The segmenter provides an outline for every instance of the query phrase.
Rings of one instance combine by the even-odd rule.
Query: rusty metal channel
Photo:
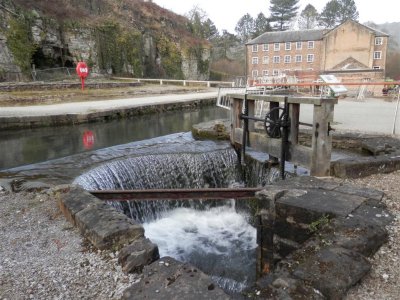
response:
[[[112,201],[146,200],[172,200],[195,199],[231,199],[250,198],[255,196],[256,192],[262,190],[262,188],[205,188],[203,189],[160,189],[138,190],[120,190],[88,191],[93,195],[103,200]]]

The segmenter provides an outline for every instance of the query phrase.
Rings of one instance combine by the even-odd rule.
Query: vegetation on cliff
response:
[[[201,77],[208,77],[210,44],[203,38],[194,35],[189,20],[168,10],[164,9],[153,3],[140,0],[51,0],[7,0],[5,4],[10,11],[15,12],[11,19],[9,26],[11,30],[7,35],[7,44],[14,57],[14,63],[20,67],[23,72],[29,73],[32,63],[39,67],[51,67],[66,66],[65,62],[76,62],[81,59],[85,59],[92,68],[101,72],[142,77],[188,78],[197,79]],[[86,38],[88,40],[85,45],[71,47],[66,40],[66,35],[73,36],[69,42]],[[183,60],[189,60],[193,68],[187,71],[183,68]],[[54,24],[47,29],[44,20],[52,20]],[[33,36],[33,26],[42,33]],[[29,19],[24,16],[29,15],[36,15],[36,19]],[[193,61],[198,65],[193,67]],[[48,33],[52,31],[50,39]]]

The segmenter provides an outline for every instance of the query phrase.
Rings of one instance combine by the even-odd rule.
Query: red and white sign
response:
[[[88,76],[89,72],[88,66],[87,66],[85,62],[80,62],[77,64],[76,71],[77,73],[80,78],[86,78]]]
[[[83,133],[82,140],[84,148],[88,150],[92,148],[94,146],[95,140],[93,132],[89,130],[87,130]]]
[[[84,81],[86,77],[87,77],[89,73],[89,69],[86,63],[84,62],[78,62],[76,69],[76,71],[78,75],[81,79],[82,87],[82,91],[84,88]]]

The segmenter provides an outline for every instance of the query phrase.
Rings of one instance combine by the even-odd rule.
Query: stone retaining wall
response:
[[[196,100],[179,103],[170,103],[153,105],[116,109],[86,114],[71,114],[47,116],[36,116],[14,117],[0,118],[0,130],[5,129],[35,128],[39,127],[50,126],[73,125],[85,123],[106,121],[114,119],[125,118],[154,113],[159,113],[169,111],[188,110],[211,105],[215,105],[215,98],[208,99]]]
[[[81,88],[81,84],[78,79],[77,82],[64,82],[46,83],[42,82],[24,83],[14,83],[0,84],[0,92],[20,91],[35,90],[43,90],[66,89],[73,89],[71,88],[79,89]],[[135,82],[85,82],[85,88],[94,89],[117,88],[130,87],[141,86],[143,83]]]

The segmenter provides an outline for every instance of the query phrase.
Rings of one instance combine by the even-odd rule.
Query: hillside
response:
[[[90,65],[92,72],[143,77],[157,77],[187,79],[203,79],[208,77],[209,68],[210,46],[207,41],[195,39],[189,29],[188,20],[184,17],[162,8],[150,1],[136,0],[26,0],[0,0],[0,79],[23,74],[28,78],[34,63],[36,70],[58,67],[72,67],[80,60],[84,60]]]
[[[400,22],[385,23],[381,24],[376,24],[372,22],[367,22],[366,25],[377,29],[385,33],[389,34],[389,51],[400,51],[400,33],[399,35],[400,29]]]

